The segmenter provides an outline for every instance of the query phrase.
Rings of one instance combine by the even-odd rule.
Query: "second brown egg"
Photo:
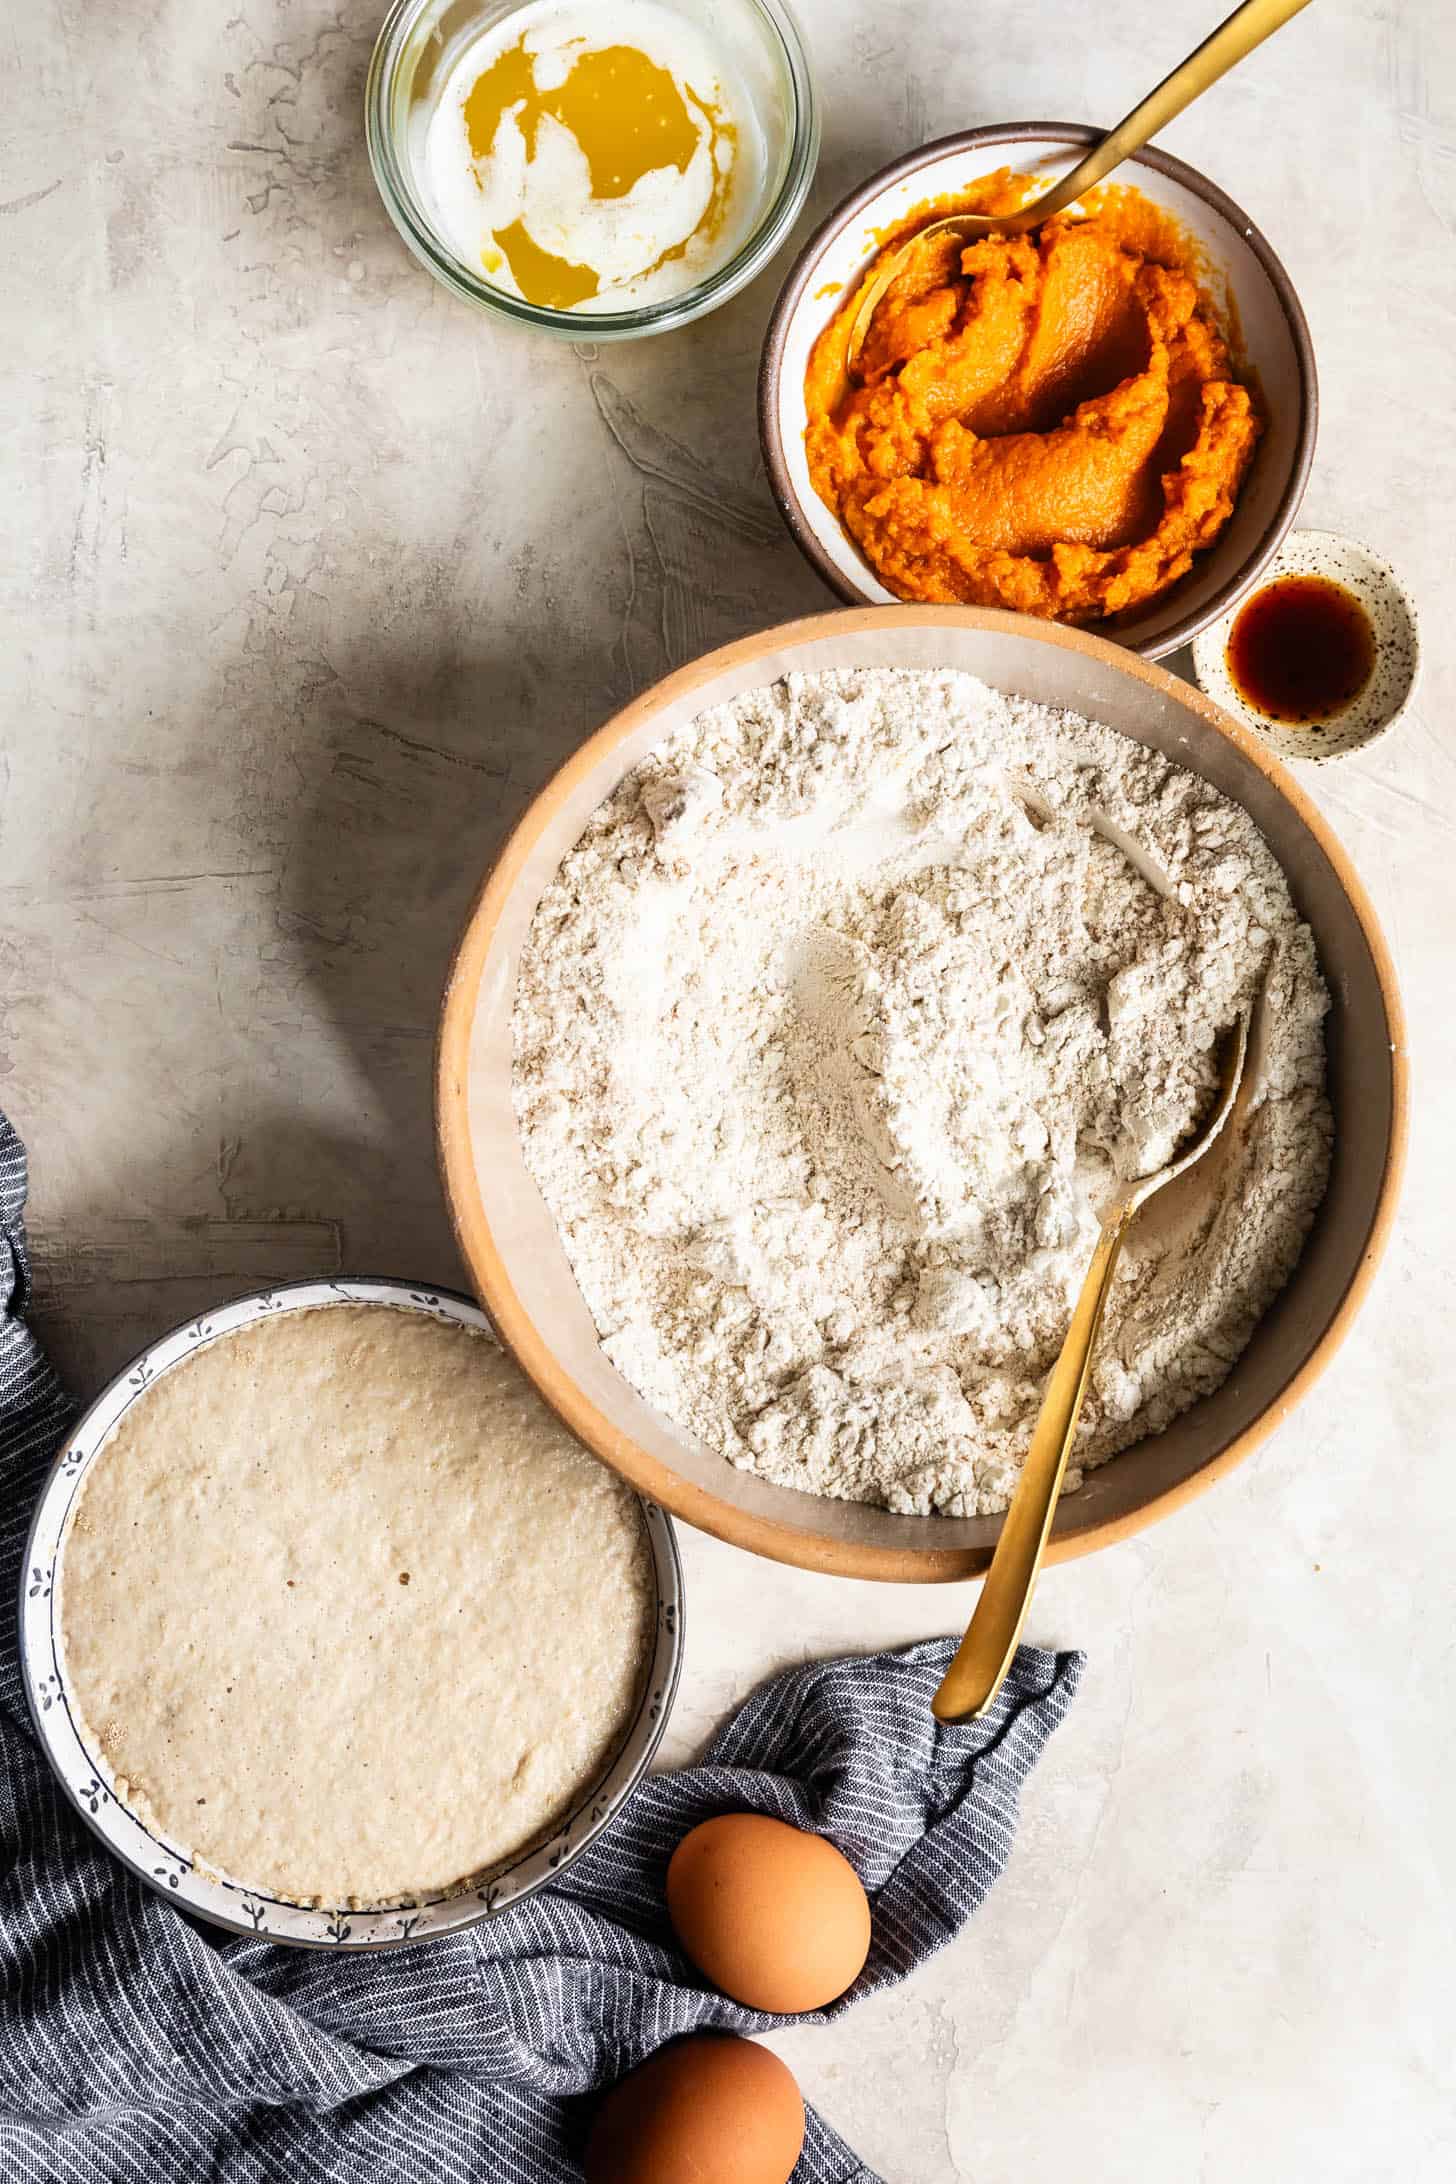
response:
[[[790,2015],[824,2007],[851,1987],[867,1959],[871,1933],[870,1908],[862,1885],[850,1862],[826,1839],[762,1814],[724,1814],[701,1824],[680,1841],[667,1870],[667,1901],[672,1923],[685,1952],[719,1990],[748,2007]]]

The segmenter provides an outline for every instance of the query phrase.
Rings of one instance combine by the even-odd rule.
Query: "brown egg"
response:
[[[792,2072],[769,2050],[729,2033],[703,2032],[671,2042],[620,2081],[605,2097],[592,2128],[585,2155],[586,2184],[786,2184],[797,2162],[805,2132],[804,2104]]]
[[[865,1964],[871,1937],[870,1908],[857,1874],[840,1852],[825,1839],[761,1814],[721,1815],[694,1828],[678,1845],[668,1868],[666,1890],[670,1917],[681,1944],[700,1970],[725,1994],[750,2007],[782,2014],[822,2008],[847,1990]]]

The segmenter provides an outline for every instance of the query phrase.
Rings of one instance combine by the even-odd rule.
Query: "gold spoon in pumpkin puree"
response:
[[[1013,236],[1037,227],[1094,187],[1241,60],[1308,4],[1308,0],[1246,0],[1136,107],[1058,184],[1011,214],[959,213],[933,220],[883,257],[868,280],[849,327],[844,356],[845,377],[852,375],[872,319],[880,301],[913,252],[930,239],[953,234],[968,244],[991,235]]]

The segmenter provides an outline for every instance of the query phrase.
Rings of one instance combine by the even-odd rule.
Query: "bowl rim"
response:
[[[799,216],[817,170],[821,133],[820,105],[806,40],[788,0],[748,0],[780,44],[792,106],[781,180],[748,234],[730,257],[687,289],[653,302],[590,314],[533,304],[473,273],[430,221],[412,185],[392,127],[390,100],[397,69],[416,22],[430,0],[392,0],[371,52],[364,89],[365,139],[375,185],[388,215],[409,252],[447,290],[476,309],[558,340],[606,342],[642,338],[690,324],[730,300],[762,273],[783,246]]]
[[[1368,896],[1345,851],[1314,802],[1256,739],[1195,686],[1100,636],[996,609],[901,605],[831,611],[770,627],[705,654],[654,683],[612,716],[556,770],[519,819],[482,880],[447,974],[436,1053],[436,1147],[446,1204],[460,1253],[487,1317],[545,1401],[584,1445],[644,1495],[713,1537],[781,1562],[828,1574],[896,1582],[954,1581],[980,1575],[989,1564],[991,1548],[897,1548],[818,1537],[781,1520],[749,1514],[663,1465],[606,1418],[561,1364],[516,1292],[486,1213],[473,1156],[469,1115],[470,1051],[483,965],[522,867],[561,805],[603,757],[668,703],[680,700],[725,670],[823,634],[853,636],[893,626],[967,628],[1013,633],[1097,658],[1185,705],[1241,751],[1294,809],[1328,859],[1362,929],[1381,992],[1391,1055],[1392,1117],[1373,1217],[1358,1260],[1309,1356],[1273,1403],[1194,1472],[1127,1512],[1050,1540],[1048,1560],[1067,1560],[1131,1536],[1193,1500],[1255,1450],[1319,1378],[1348,1332],[1386,1247],[1396,1210],[1408,1134],[1408,1070],[1404,1016],[1391,957]]]
[[[638,1495],[657,1596],[650,1656],[629,1727],[604,1772],[579,1792],[548,1832],[465,1887],[421,1902],[364,1908],[302,1905],[206,1870],[117,1796],[112,1776],[84,1737],[68,1696],[57,1630],[60,1564],[79,1488],[125,1412],[152,1382],[192,1353],[263,1317],[351,1304],[417,1312],[479,1330],[511,1356],[474,1297],[449,1285],[395,1276],[341,1274],[293,1280],[229,1295],[152,1339],[118,1369],[71,1422],[42,1485],[27,1532],[18,1588],[18,1649],[22,1684],[35,1737],[69,1804],[112,1857],[168,1904],[227,1932],[295,1948],[333,1948],[349,1954],[420,1946],[466,1931],[553,1881],[612,1823],[651,1767],[673,1709],[684,1657],[686,1613],[681,1555],[667,1508]],[[142,1863],[132,1833],[152,1846]]]
[[[770,487],[784,522],[801,553],[838,598],[852,606],[881,604],[846,577],[820,544],[792,482],[779,423],[779,388],[789,327],[830,244],[879,194],[946,154],[1036,139],[1085,148],[1100,142],[1106,131],[1086,124],[1050,121],[1023,121],[989,125],[941,137],[886,164],[838,203],[813,232],[788,272],[767,326],[758,374],[757,402],[760,445]],[[1200,198],[1240,235],[1262,266],[1286,320],[1297,357],[1300,409],[1293,464],[1276,507],[1252,553],[1207,601],[1181,615],[1169,628],[1138,644],[1123,643],[1118,648],[1135,656],[1157,660],[1188,642],[1239,599],[1258,580],[1294,522],[1306,488],[1316,441],[1319,405],[1317,368],[1310,329],[1290,276],[1260,228],[1217,184],[1172,154],[1144,146],[1124,163],[1158,172]]]

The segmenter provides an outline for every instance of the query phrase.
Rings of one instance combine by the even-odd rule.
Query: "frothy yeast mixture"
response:
[[[710,34],[654,0],[621,0],[609,10],[544,0],[510,14],[468,40],[452,63],[424,123],[421,166],[438,218],[462,261],[505,289],[541,306],[587,313],[655,301],[690,287],[737,248],[751,214],[764,155],[750,105]]]
[[[640,763],[593,818],[542,898],[522,957],[515,1010],[515,1097],[525,1156],[553,1214],[606,1353],[641,1395],[724,1457],[784,1485],[916,1513],[984,1514],[1005,1507],[1114,1182],[1156,1170],[1204,1114],[1217,1082],[1216,1047],[1267,971],[1270,1027],[1255,1109],[1194,1232],[1133,1240],[1115,1284],[1074,1455],[1072,1481],[1221,1384],[1293,1266],[1327,1181],[1331,1120],[1324,1090],[1324,981],[1279,866],[1246,813],[1194,775],[1106,727],[994,692],[964,673],[878,670],[791,678],[706,713]]]
[[[280,1314],[219,1337],[155,1380],[126,1413],[92,1464],[63,1544],[58,1587],[65,1681],[85,1738],[123,1802],[179,1849],[233,1880],[296,1902],[346,1906],[407,1902],[448,1893],[542,1839],[609,1765],[630,1724],[648,1659],[655,1608],[650,1556],[635,1495],[573,1443],[493,1342],[469,1327],[389,1306],[340,1304]]]

